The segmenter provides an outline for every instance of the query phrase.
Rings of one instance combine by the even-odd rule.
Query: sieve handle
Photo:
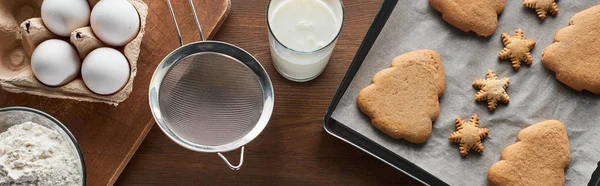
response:
[[[172,17],[174,22],[179,40],[180,45],[183,46],[183,42],[181,33],[178,25],[177,22],[174,11],[171,4],[171,0],[167,0],[167,3]],[[202,42],[203,41],[205,40],[202,29],[201,28],[194,5],[192,1],[193,0],[189,0],[189,3],[191,7],[196,23],[200,36]]]
[[[241,167],[243,163],[244,151],[244,146],[242,146],[241,151],[240,160],[238,165],[236,166],[232,165],[227,159],[226,157],[219,152],[217,153],[220,157],[229,167],[230,168],[235,171],[235,170],[239,170]]]

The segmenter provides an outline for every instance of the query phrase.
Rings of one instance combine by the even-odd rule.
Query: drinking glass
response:
[[[270,50],[274,66],[282,76],[292,81],[299,82],[305,82],[317,78],[324,70],[328,63],[340,33],[343,26],[344,14],[343,4],[341,0],[316,0],[326,5],[333,15],[334,19],[338,25],[332,26],[337,30],[324,30],[327,31],[335,32],[335,37],[329,41],[322,41],[322,47],[314,50],[306,51],[297,50],[283,44],[273,31],[273,22],[274,12],[284,3],[288,1],[307,1],[305,0],[270,0],[267,9],[267,20],[269,32],[269,38]]]

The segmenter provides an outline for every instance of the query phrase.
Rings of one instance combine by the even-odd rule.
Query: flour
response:
[[[79,168],[79,161],[76,155],[73,151],[69,141],[65,141],[59,133],[43,126],[32,122],[26,122],[21,124],[10,127],[7,131],[0,134],[0,186],[11,185],[81,185],[81,174]]]

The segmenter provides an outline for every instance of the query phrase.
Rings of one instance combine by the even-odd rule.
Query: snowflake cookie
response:
[[[555,1],[553,0],[526,0],[523,2],[523,6],[533,9],[537,12],[538,17],[543,21],[546,17],[549,12],[553,16],[557,15],[559,10],[557,5]]]
[[[533,61],[530,51],[535,45],[537,43],[533,40],[525,40],[523,32],[521,29],[517,29],[512,37],[508,36],[510,35],[502,32],[501,37],[505,48],[499,53],[498,58],[503,59],[510,59],[512,63],[513,68],[517,71],[520,67],[521,61],[525,62],[526,64],[530,65]]]
[[[488,70],[486,74],[486,78],[484,79],[475,80],[472,85],[480,90],[477,93],[475,97],[475,101],[483,101],[488,100],[488,107],[491,111],[495,110],[498,102],[506,104],[510,101],[510,97],[507,95],[506,90],[510,83],[509,78],[505,78],[498,80],[496,74],[492,70]]]
[[[469,150],[473,150],[477,152],[484,152],[484,147],[482,143],[482,140],[487,137],[488,133],[489,133],[488,129],[484,128],[479,128],[479,119],[477,115],[475,115],[470,118],[469,122],[465,122],[462,118],[456,118],[455,122],[457,131],[451,134],[448,138],[451,141],[455,143],[459,143],[460,155],[464,156],[468,155]]]

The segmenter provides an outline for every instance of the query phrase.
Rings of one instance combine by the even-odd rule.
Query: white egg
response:
[[[102,95],[106,95],[115,93],[121,89],[128,81],[130,73],[130,69],[128,61],[122,53],[112,48],[104,47],[93,50],[87,55],[82,65],[81,72],[84,83],[92,92]]]
[[[69,36],[71,32],[78,28],[83,27],[89,24],[90,18],[90,7],[87,0],[44,0],[41,7],[41,16],[44,23],[47,28],[52,32],[57,35],[65,37]]]
[[[62,40],[52,39],[43,42],[36,47],[31,56],[31,67],[36,78],[41,82],[49,86],[58,86],[63,85],[75,79],[80,71],[81,64],[77,50],[68,43]]]
[[[97,3],[92,10],[90,21],[92,29],[96,36],[105,43],[112,46],[123,46],[136,37],[138,33],[140,25],[139,15],[133,5],[126,0],[102,0]]]

